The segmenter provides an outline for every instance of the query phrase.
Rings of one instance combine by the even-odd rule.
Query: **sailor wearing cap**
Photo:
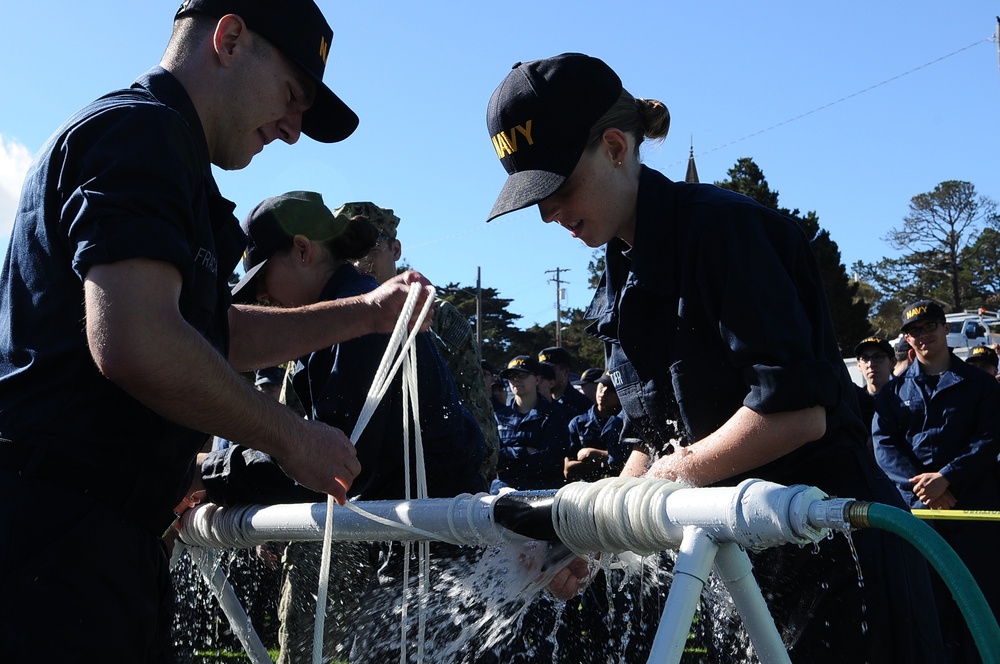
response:
[[[902,333],[913,348],[916,359],[906,371],[884,387],[876,397],[876,413],[873,426],[874,456],[911,509],[1000,510],[1000,488],[996,480],[997,458],[1000,453],[1000,385],[992,376],[958,359],[947,345],[948,329],[943,308],[931,301],[919,301],[905,308],[902,315]],[[1000,532],[994,525],[957,521],[931,524],[967,564],[995,614],[1000,614],[1000,566],[996,565],[996,552],[1000,547]],[[946,643],[954,651],[948,661],[973,661],[976,651],[963,617],[944,587],[935,597]]]
[[[542,350],[538,355],[539,362],[551,365],[554,371],[555,377],[552,390],[552,399],[566,409],[569,418],[587,412],[593,403],[570,385],[570,378],[573,362],[571,354],[562,347],[550,347]]]
[[[881,337],[873,336],[864,339],[857,344],[854,350],[858,369],[865,381],[864,386],[855,386],[863,421],[869,432],[869,445],[870,443],[870,431],[875,407],[874,396],[892,377],[893,360],[894,356],[892,348],[888,341]]]
[[[990,346],[980,345],[970,349],[966,359],[966,363],[982,370],[994,377],[997,377],[998,371],[998,356],[996,350]]]
[[[561,408],[551,403],[539,394],[538,389],[544,370],[535,358],[527,355],[521,355],[512,359],[500,373],[500,378],[508,381],[514,396],[508,407],[498,410],[496,416],[500,438],[500,447],[498,469],[499,483],[494,485],[494,491],[505,485],[520,490],[553,489],[565,484],[563,473],[563,460],[569,448],[568,421]]]
[[[587,331],[604,342],[625,418],[623,436],[639,443],[623,473],[684,481],[696,485],[731,484],[752,476],[784,484],[813,483],[829,493],[903,505],[868,452],[851,380],[840,353],[820,273],[811,246],[799,223],[745,196],[710,185],[674,182],[641,162],[643,140],[666,137],[670,118],[665,105],[655,99],[634,97],[607,63],[582,53],[567,53],[514,65],[491,96],[486,114],[490,146],[508,175],[488,218],[536,205],[543,222],[554,222],[590,247],[605,247],[606,268],[586,316],[592,322]],[[758,555],[755,569],[782,570],[781,578],[760,581],[765,594],[774,593],[779,630],[793,630],[797,660],[832,661],[835,642],[839,661],[941,661],[933,615],[913,600],[915,584],[929,600],[929,576],[921,571],[915,581],[909,569],[923,569],[924,562],[889,535],[875,534],[859,545],[860,556],[876,565],[864,577],[878,580],[861,588],[837,582],[856,559],[846,541],[825,542],[818,555],[784,547]],[[869,630],[885,636],[877,641],[849,637],[862,629],[861,618],[842,609],[864,604],[891,608],[867,617]],[[783,592],[797,582],[826,584],[832,590],[803,607],[803,594]],[[795,618],[808,610],[811,625],[801,632]],[[574,582],[566,575],[564,589]]]
[[[605,374],[605,370],[597,367],[593,367],[585,370],[578,380],[571,383],[578,391],[589,399],[593,403],[596,399],[596,390],[598,380]]]
[[[567,481],[587,480],[591,481],[620,473],[631,451],[631,446],[620,441],[623,422],[620,416],[621,404],[610,376],[605,371],[596,381],[596,403],[586,412],[572,419],[569,424],[570,440],[570,454],[564,462],[564,473]]]
[[[281,454],[283,467],[304,483],[341,499],[359,470],[355,453],[343,432],[295,419],[284,406],[260,396],[237,373],[308,352],[302,345],[332,343],[332,335],[367,327],[352,316],[348,325],[339,305],[314,313],[315,335],[288,331],[289,314],[270,319],[272,338],[248,321],[254,316],[230,306],[228,279],[246,246],[231,203],[221,195],[211,167],[240,170],[271,142],[296,143],[303,134],[326,143],[347,139],[359,119],[322,81],[334,34],[314,0],[185,0],[177,12],[163,58],[130,86],[106,94],[71,116],[46,142],[24,182],[0,288],[0,490],[24,502],[0,517],[0,541],[15,540],[28,565],[0,559],[6,595],[17,598],[17,609],[4,614],[0,643],[6,661],[162,661],[170,648],[171,584],[161,536],[175,536],[176,511],[188,506],[193,461],[211,432]],[[373,323],[388,306],[352,309]],[[60,502],[58,530],[49,526],[52,500]]]

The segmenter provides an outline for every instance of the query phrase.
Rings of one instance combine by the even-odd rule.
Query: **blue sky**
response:
[[[894,254],[881,238],[907,214],[910,199],[947,179],[970,180],[981,194],[1000,200],[1000,62],[994,37],[1000,5],[977,0],[958,2],[668,2],[557,0],[506,3],[318,0],[335,32],[325,80],[362,118],[358,131],[344,143],[323,146],[304,137],[297,145],[271,144],[246,170],[217,174],[221,190],[235,202],[241,219],[260,199],[294,189],[320,190],[332,207],[348,200],[371,200],[398,213],[404,259],[435,282],[473,284],[480,266],[484,285],[498,288],[525,325],[554,319],[555,288],[545,271],[568,268],[565,306],[584,307],[589,301],[586,266],[592,252],[555,225],[542,225],[534,208],[485,224],[484,219],[505,177],[485,129],[486,101],[514,63],[576,50],[608,61],[633,95],[663,100],[671,110],[672,126],[667,141],[644,152],[645,163],[682,180],[691,142],[703,182],[721,180],[740,157],[753,157],[786,207],[815,212],[840,247],[845,265]],[[0,30],[0,247],[5,252],[17,192],[29,159],[67,116],[96,96],[125,85],[160,60],[177,0],[106,0],[100,4],[40,0],[6,7]]]

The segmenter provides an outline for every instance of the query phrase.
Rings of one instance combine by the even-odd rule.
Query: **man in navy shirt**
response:
[[[996,479],[997,457],[1000,452],[1000,386],[992,376],[959,360],[947,345],[948,328],[943,309],[933,302],[919,301],[903,310],[903,335],[915,351],[915,362],[877,394],[873,438],[876,459],[911,509],[1000,510],[1000,491]],[[932,521],[932,525],[961,557],[975,578],[996,615],[1000,606],[1000,568],[996,566],[995,553],[1000,544],[1000,533],[995,524],[964,521]],[[935,595],[949,661],[978,661],[977,650],[963,618],[948,589],[934,575]]]
[[[864,380],[864,385],[854,385],[861,412],[862,420],[868,431],[868,441],[871,446],[871,425],[874,417],[875,401],[875,396],[892,377],[892,370],[894,363],[894,352],[892,347],[886,339],[876,336],[872,336],[864,339],[857,344],[854,349],[858,370]]]
[[[173,32],[161,62],[126,89],[110,93],[76,113],[48,140],[27,175],[0,281],[0,494],[7,508],[0,516],[0,650],[9,661],[161,661],[169,658],[169,629],[173,614],[166,548],[160,537],[171,524],[192,480],[194,456],[214,434],[269,452],[298,483],[342,500],[360,468],[349,439],[338,429],[304,420],[257,390],[237,372],[270,366],[363,333],[391,330],[413,275],[359,298],[282,312],[231,304],[227,280],[247,245],[230,203],[220,195],[210,165],[239,170],[271,141],[296,142],[302,132],[323,143],[343,140],[357,127],[358,117],[321,82],[333,32],[312,0],[186,0],[176,14]]]
[[[593,404],[570,384],[570,376],[572,368],[573,359],[569,352],[561,347],[550,347],[542,350],[538,356],[538,361],[552,366],[555,374],[555,383],[552,390],[553,401],[559,404],[565,408],[570,419],[575,416],[586,412]]]

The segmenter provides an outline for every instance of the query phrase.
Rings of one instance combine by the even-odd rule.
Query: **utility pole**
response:
[[[561,300],[563,296],[562,284],[567,283],[561,279],[561,273],[570,271],[570,269],[558,268],[546,271],[546,274],[554,273],[556,277],[549,279],[549,282],[555,282],[556,286],[556,347],[562,347],[561,330]]]
[[[481,277],[481,268],[477,266],[476,300],[476,337],[477,343],[480,348],[482,347],[482,300]]]

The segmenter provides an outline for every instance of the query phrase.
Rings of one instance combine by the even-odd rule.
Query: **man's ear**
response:
[[[213,38],[213,46],[216,54],[223,66],[229,66],[238,47],[247,44],[251,36],[242,18],[234,14],[229,14],[218,20]]]
[[[398,262],[401,257],[401,242],[397,239],[392,240],[392,246],[393,260]]]

